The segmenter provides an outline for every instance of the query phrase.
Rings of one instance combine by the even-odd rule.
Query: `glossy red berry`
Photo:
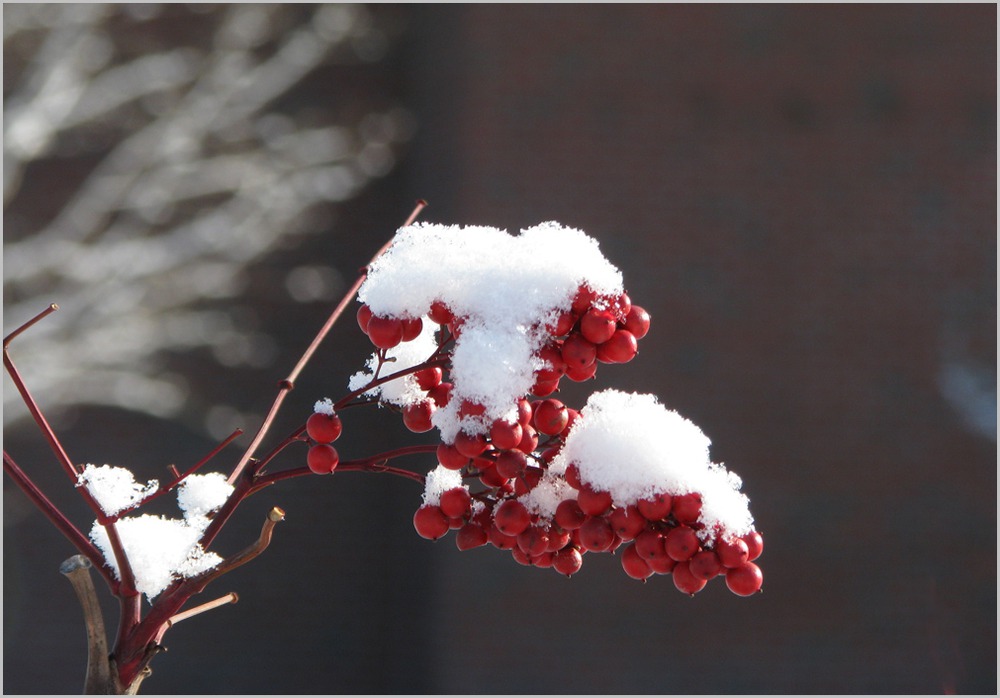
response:
[[[501,420],[495,420],[491,426],[490,433],[490,439],[496,449],[507,450],[517,448],[523,437],[523,430],[520,424],[516,422],[511,423]]]
[[[748,561],[749,557],[748,547],[745,541],[739,538],[721,539],[716,542],[715,549],[721,564],[726,568],[736,568]]]
[[[513,478],[522,474],[528,463],[527,456],[522,452],[518,450],[508,450],[500,453],[497,457],[495,466],[498,474],[504,478]]]
[[[670,513],[672,501],[671,495],[665,493],[661,493],[654,496],[638,501],[637,504],[639,511],[647,520],[654,521],[660,521],[665,520]]]
[[[580,332],[587,340],[596,345],[602,344],[610,339],[616,328],[616,319],[612,312],[596,308],[591,308],[580,318]]]
[[[432,416],[436,409],[434,403],[429,400],[425,400],[418,403],[408,405],[402,409],[402,416],[404,424],[411,432],[418,433],[423,433],[433,429]]]
[[[574,463],[570,463],[567,467],[565,473],[565,479],[570,486],[578,490],[582,489],[584,486],[580,477],[579,469],[578,465]]]
[[[551,398],[540,401],[533,409],[533,424],[538,432],[548,435],[556,435],[562,432],[568,423],[568,412],[566,407],[561,401]]]
[[[368,324],[368,335],[373,344],[377,347],[384,349],[389,349],[394,347],[401,343],[403,338],[403,324],[401,319],[376,316],[372,316]]]
[[[525,507],[521,502],[514,500],[507,500],[501,504],[494,512],[494,523],[501,533],[510,536],[516,536],[525,530],[530,524],[530,515]]]
[[[562,357],[566,365],[566,375],[572,379],[572,371],[579,371],[588,367],[596,362],[597,352],[596,345],[585,338],[581,333],[573,332],[564,340],[561,351]]]
[[[622,550],[621,557],[621,565],[628,576],[638,580],[644,580],[654,573],[647,561],[642,558],[636,551],[634,544],[629,544]]]
[[[559,378],[549,380],[536,380],[529,391],[530,394],[540,398],[549,396],[559,389]]]
[[[413,376],[421,390],[428,391],[436,387],[441,384],[443,377],[443,370],[439,367],[431,367],[414,372]]]
[[[597,293],[585,285],[580,285],[572,303],[572,311],[579,316],[586,312],[597,297]]]
[[[636,339],[629,331],[622,329],[617,329],[608,340],[597,347],[597,359],[605,363],[626,363],[632,360],[637,354],[638,349]]]
[[[549,541],[547,550],[551,552],[556,552],[563,549],[570,542],[570,532],[557,526],[553,526],[548,529]]]
[[[469,464],[470,458],[457,450],[454,445],[444,444],[438,444],[436,454],[439,463],[447,469],[456,470],[460,470]]]
[[[609,492],[596,490],[588,485],[584,485],[579,491],[577,498],[578,503],[581,509],[587,514],[593,516],[600,516],[607,512],[612,506],[612,497]]]
[[[687,494],[677,495],[673,496],[671,505],[672,513],[677,522],[683,524],[687,524],[696,522],[701,513],[702,501],[702,496],[698,493],[689,493]]]
[[[368,334],[368,324],[372,316],[372,311],[368,306],[363,304],[358,309],[356,317],[359,326],[365,334]]]
[[[464,551],[485,545],[488,541],[488,533],[480,526],[472,523],[468,523],[458,530],[455,540],[458,549]]]
[[[715,552],[706,550],[702,550],[694,555],[689,562],[689,569],[694,576],[701,579],[710,580],[724,570]]]
[[[537,526],[530,526],[517,535],[517,544],[520,549],[530,556],[540,556],[548,550],[549,538],[547,531]]]
[[[649,313],[639,306],[632,305],[625,319],[624,324],[625,329],[632,333],[636,339],[642,339],[648,332],[650,325],[650,317]]]
[[[441,325],[446,325],[452,321],[454,317],[452,313],[445,304],[440,301],[436,301],[431,304],[428,316],[434,323]]]
[[[629,505],[626,507],[616,507],[609,516],[609,520],[615,533],[624,541],[631,541],[640,533],[647,528],[647,520],[642,515],[639,510],[635,505]]]
[[[424,505],[418,509],[414,515],[413,522],[415,528],[419,535],[427,539],[434,540],[440,538],[446,534],[450,528],[448,519],[437,505]]]
[[[619,321],[624,322],[631,310],[632,306],[631,300],[627,293],[623,293],[612,301],[610,309]]]
[[[316,474],[330,474],[335,470],[339,462],[339,455],[335,448],[328,444],[318,444],[311,447],[307,454],[307,464],[310,470]]]
[[[484,452],[488,446],[487,442],[484,436],[480,434],[469,434],[463,431],[459,431],[456,435],[454,445],[458,452],[471,458],[478,456]]]
[[[446,517],[453,518],[464,517],[469,515],[471,511],[471,497],[467,489],[463,487],[456,487],[445,491],[441,494],[439,506]]]
[[[309,437],[317,443],[331,443],[337,440],[340,436],[342,432],[342,422],[339,416],[322,413],[314,413],[308,419],[306,423],[306,430]]]
[[[694,576],[689,567],[689,562],[677,562],[672,571],[672,578],[677,589],[681,592],[692,596],[703,589],[707,585],[707,581]]]
[[[438,408],[443,408],[449,403],[451,394],[453,388],[453,384],[449,382],[443,382],[427,391],[427,397],[435,402]]]
[[[533,414],[533,407],[530,401],[523,397],[518,399],[517,406],[517,421],[522,427],[526,427],[530,425]]]
[[[521,442],[518,444],[517,449],[527,454],[534,452],[538,445],[539,438],[535,428],[529,425],[530,426],[523,426],[522,429],[523,433]]]
[[[682,525],[670,530],[665,537],[665,548],[668,555],[673,559],[679,562],[688,560],[698,552],[700,544],[696,534],[694,530],[687,526]]]
[[[678,563],[665,554],[656,557],[648,558],[647,561],[654,573],[661,574],[670,574],[674,568]]]
[[[572,329],[576,322],[576,317],[572,311],[567,311],[560,314],[557,319],[545,327],[551,336],[556,337],[561,337],[567,335]]]
[[[488,487],[495,488],[501,488],[507,485],[509,479],[500,473],[493,462],[485,459],[476,459],[475,461],[479,470],[479,478],[482,483]]]
[[[763,550],[763,542],[762,535],[756,531],[751,531],[751,532],[742,537],[748,548],[748,560],[752,561],[758,558],[761,554]]]
[[[539,351],[537,355],[548,367],[536,370],[536,375],[539,380],[545,381],[558,380],[565,372],[566,365],[561,353],[561,349],[559,345],[555,343],[550,343],[543,346]]]
[[[650,560],[658,558],[668,558],[664,545],[664,537],[659,531],[648,529],[641,532],[635,537],[634,542],[637,552],[643,559]]]
[[[600,552],[608,550],[614,541],[615,537],[610,525],[603,516],[589,516],[578,530],[578,537],[581,544],[587,551]]]
[[[595,378],[597,367],[597,360],[586,366],[581,367],[573,366],[568,366],[565,377],[575,382],[581,382]],[[596,356],[596,347],[595,349],[595,358]]]
[[[517,548],[517,535],[508,535],[504,533],[493,524],[488,532],[488,536],[489,542],[497,548],[503,550],[511,550]]]
[[[553,567],[560,573],[568,577],[578,572],[582,565],[582,556],[579,550],[573,547],[566,547],[554,553],[553,560]]]
[[[726,583],[728,588],[734,593],[741,596],[749,596],[760,590],[763,580],[763,576],[759,567],[752,562],[746,562],[738,567],[730,569],[726,572]]]
[[[587,516],[578,505],[577,501],[572,499],[560,502],[557,506],[554,518],[557,524],[562,528],[568,531],[576,530],[583,524]]]
[[[417,338],[421,333],[423,329],[423,323],[421,318],[404,318],[402,321],[402,341],[407,342]]]

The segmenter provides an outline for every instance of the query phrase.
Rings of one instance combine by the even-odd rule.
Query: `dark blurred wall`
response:
[[[996,6],[984,5],[765,6],[482,6],[398,8],[406,28],[390,57],[388,87],[417,115],[418,131],[403,165],[348,208],[338,237],[307,243],[301,254],[345,257],[344,274],[362,264],[420,196],[430,201],[424,220],[521,228],[549,219],[586,230],[623,272],[631,297],[652,312],[653,326],[634,363],[602,368],[596,381],[562,391],[578,407],[592,390],[609,386],[652,393],[702,427],[713,443],[711,456],[742,476],[758,526],[765,534],[764,594],[743,600],[717,580],[691,600],[663,576],[640,585],[624,575],[615,557],[590,555],[574,579],[520,566],[494,548],[458,553],[450,537],[435,544],[417,538],[409,522],[420,496],[410,482],[359,476],[291,483],[258,496],[223,545],[236,550],[254,536],[266,508],[277,503],[290,512],[268,553],[219,584],[218,594],[235,589],[242,602],[171,629],[148,692],[307,693],[994,693],[996,689]],[[5,692],[74,692],[83,678],[83,632],[69,587],[54,571],[71,550],[35,515],[5,526]],[[294,392],[287,427],[356,370],[366,351],[347,322]],[[182,429],[116,413],[115,450],[162,440],[178,463],[194,461],[211,443]],[[280,378],[323,314],[316,305],[275,313],[289,341],[268,380]],[[102,416],[84,411],[65,436],[79,451],[100,453]],[[356,416],[354,428],[395,444],[410,438],[386,413]],[[44,455],[28,432],[5,434],[5,449]],[[238,388],[266,407],[271,383]],[[5,485],[5,512],[23,506]],[[362,453],[364,436],[344,447]]]

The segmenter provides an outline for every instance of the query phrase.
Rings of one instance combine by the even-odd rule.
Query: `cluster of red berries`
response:
[[[341,418],[331,411],[329,412],[314,412],[308,419],[306,423],[306,432],[310,439],[314,442],[307,453],[307,464],[311,471],[317,474],[329,474],[333,472],[339,463],[339,455],[337,451],[331,444],[339,438],[342,432],[342,423]]]

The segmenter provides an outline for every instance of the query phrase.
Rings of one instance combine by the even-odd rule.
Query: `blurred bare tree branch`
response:
[[[275,357],[275,341],[212,303],[237,298],[250,284],[246,269],[292,236],[308,232],[303,224],[312,206],[334,206],[359,194],[369,182],[388,173],[413,130],[412,116],[397,104],[377,104],[326,81],[319,99],[297,100],[292,95],[320,73],[381,61],[393,37],[366,6],[253,4],[214,5],[8,4],[4,6],[4,301],[8,327],[24,320],[52,301],[64,310],[17,341],[16,350],[35,390],[47,405],[107,404],[166,417],[179,413],[190,395],[188,381],[164,369],[163,353],[208,349],[222,366],[265,366]],[[320,264],[295,268],[285,279],[292,300],[318,300],[332,296],[341,280],[335,268]],[[4,409],[5,425],[26,415],[21,409]],[[4,408],[17,401],[16,393],[5,389]]]

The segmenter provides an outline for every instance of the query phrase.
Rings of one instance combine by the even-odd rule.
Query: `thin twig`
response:
[[[284,520],[285,512],[278,507],[273,507],[267,516],[257,541],[252,544],[242,551],[224,560],[217,566],[197,578],[200,584],[205,585],[223,575],[245,564],[261,554],[268,546],[271,540],[274,528],[280,521]]]
[[[7,335],[3,341],[3,347],[6,348],[14,338],[48,315],[60,308],[57,304],[51,303],[47,308],[39,313],[31,319]]]
[[[375,254],[328,318],[287,377],[279,383],[279,391],[268,413],[251,443],[229,477],[228,482],[233,485],[244,470],[272,424],[286,396],[294,387],[295,381],[333,326],[353,299],[367,277],[367,268],[391,246],[394,238],[390,238]],[[411,224],[428,203],[420,199],[403,227]]]
[[[181,621],[219,607],[226,605],[238,603],[239,597],[235,592],[231,592],[222,597],[195,607],[174,615],[165,622],[168,629]]]

